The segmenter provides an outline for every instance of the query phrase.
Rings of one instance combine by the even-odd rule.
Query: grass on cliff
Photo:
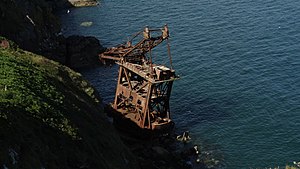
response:
[[[92,87],[77,73],[66,67],[45,58],[16,48],[11,46],[12,49],[0,49],[0,146],[0,166],[10,168],[108,168],[137,168],[134,158],[124,146],[115,132],[105,119],[102,109],[99,106],[101,101]]]
[[[83,80],[81,85],[75,80],[80,76],[67,68],[54,66],[55,64],[49,60],[36,56],[31,53],[22,51],[23,52],[14,52],[2,50],[0,53],[1,72],[0,77],[0,91],[1,89],[0,98],[0,106],[1,111],[0,118],[5,121],[9,122],[14,113],[20,112],[29,114],[29,116],[42,121],[49,126],[59,129],[62,132],[74,139],[78,139],[77,128],[73,126],[68,119],[64,116],[64,112],[71,110],[76,111],[80,111],[80,108],[74,104],[63,104],[68,101],[68,93],[63,93],[62,91],[67,92],[61,87],[70,88],[86,87],[88,85]],[[87,88],[86,91],[94,92],[92,88]],[[100,101],[95,98],[91,103]],[[72,80],[77,83],[76,85],[72,84]],[[26,58],[21,56],[26,55]],[[59,85],[60,82],[63,86]]]

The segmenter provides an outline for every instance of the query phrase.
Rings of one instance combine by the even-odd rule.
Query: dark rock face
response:
[[[57,9],[53,2],[49,2],[44,0],[0,0],[0,35],[6,37],[15,42],[22,48],[35,53],[41,54],[50,58],[57,61],[61,61],[64,60],[65,53],[64,52],[64,44],[60,42],[64,39],[58,35],[60,31],[61,27],[59,20],[52,12]]]
[[[59,18],[53,13],[59,9],[72,7],[75,1],[69,0],[0,0],[0,35],[5,37],[15,42],[20,48],[45,56],[50,59],[75,68],[87,66],[91,63],[96,63],[96,57],[102,49],[102,47],[96,38],[89,37],[85,38],[85,37],[74,36],[67,39],[61,35],[61,26]],[[76,0],[76,3],[78,3],[89,5],[97,3],[97,0]]]
[[[67,51],[66,64],[67,65],[73,68],[79,68],[97,64],[100,63],[98,57],[99,53],[103,52],[106,49],[101,46],[99,40],[94,37],[89,37],[79,36],[73,35],[75,36],[71,36],[66,39],[66,47]]]

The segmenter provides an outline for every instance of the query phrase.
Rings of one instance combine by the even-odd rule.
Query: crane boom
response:
[[[144,30],[137,33],[129,40],[128,40],[126,44],[122,44],[116,47],[109,48],[108,50],[104,52],[99,55],[101,61],[109,60],[129,62],[140,62],[144,59],[146,59],[145,54],[161,43],[168,38],[169,38],[169,31],[167,25],[166,25],[161,29],[150,29],[147,27],[144,28]],[[140,41],[135,44],[132,42],[138,38],[141,38]],[[156,36],[152,35],[156,32],[161,32],[161,34]],[[141,35],[143,36],[138,36]]]

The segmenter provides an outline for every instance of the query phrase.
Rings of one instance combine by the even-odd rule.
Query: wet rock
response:
[[[88,22],[83,22],[79,25],[81,26],[88,27],[92,26],[93,22],[90,22],[86,21]]]
[[[99,53],[103,52],[106,49],[102,47],[102,46],[97,38],[93,37],[88,37],[73,35],[75,36],[71,36],[66,39],[66,47],[67,51],[66,58],[66,65],[71,67],[74,68],[79,68],[100,64],[99,58],[98,57]]]
[[[99,4],[96,0],[68,0],[73,6],[78,7],[91,6],[95,6]]]

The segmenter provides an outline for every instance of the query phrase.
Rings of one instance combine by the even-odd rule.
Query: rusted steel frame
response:
[[[158,42],[155,43],[155,40],[150,40],[152,39],[148,40],[153,42],[152,45],[151,49],[152,49],[161,43],[163,42],[161,41],[165,40],[161,37],[160,37]],[[148,52],[149,52],[150,49],[146,48],[145,47],[145,51],[142,53],[144,54]]]
[[[132,72],[133,72],[146,80],[151,81],[153,83],[156,81],[152,78],[146,77],[146,75],[141,75],[139,72],[139,70],[137,70],[133,67],[135,66],[129,66],[123,63],[117,62],[117,64],[121,65]]]
[[[141,90],[148,85],[147,81],[144,85],[142,85],[140,89],[136,90],[137,93],[141,91],[139,90]]]
[[[115,94],[114,107],[116,110],[117,108],[117,101],[119,93],[118,89],[119,91],[119,89],[118,85],[119,87],[121,80],[122,77],[121,76],[122,70],[121,72],[122,68],[123,67],[119,66],[119,72],[117,86]]]
[[[169,81],[167,84],[167,92],[166,96],[167,96],[169,100],[170,97],[173,83],[173,81]]]
[[[131,39],[129,40],[130,42],[144,31],[140,31],[132,35]]]
[[[151,49],[152,45],[150,41],[149,43],[149,49],[150,63],[150,77],[153,78],[153,74],[154,72],[152,62],[152,54]]]
[[[122,59],[120,58],[111,56],[103,55],[102,54],[101,59],[109,59],[117,61],[120,61]]]
[[[144,31],[140,31],[132,35],[131,39],[128,41],[131,41],[143,32]],[[158,31],[156,32],[161,31],[162,31],[162,28],[158,28],[156,29],[149,29],[150,32]]]
[[[162,84],[157,85],[155,90],[157,90],[153,92],[156,92],[156,97],[157,98],[153,99],[153,103],[152,108],[154,108],[158,104],[162,106],[163,110],[160,109],[159,112],[161,113],[165,113],[166,109],[168,109],[168,107],[164,106],[166,105],[161,103],[165,103],[168,102],[168,98],[166,96],[168,88],[167,89],[168,85],[166,82],[166,84],[160,83]],[[159,95],[158,91],[159,89],[161,93]],[[159,106],[158,108],[160,108]]]
[[[126,78],[129,85],[130,90],[132,90],[132,86],[131,81],[129,77],[126,69],[124,67],[123,70]]]
[[[153,94],[157,96],[158,96],[158,86],[161,84],[157,85],[154,85],[153,90]]]
[[[128,101],[128,98],[122,95],[117,97],[121,100],[117,105],[118,108],[122,103],[125,103],[125,101]]]
[[[139,119],[141,119],[141,112],[138,106],[136,104],[135,109],[136,111],[139,116]]]
[[[143,32],[136,33],[127,44],[114,48],[109,49],[108,51],[100,55],[100,59],[106,60],[105,59],[117,61],[116,63],[119,64],[119,73],[117,86],[114,103],[114,109],[128,118],[137,123],[139,127],[144,128],[153,129],[152,121],[159,117],[163,118],[170,117],[170,108],[169,102],[172,85],[174,80],[178,79],[173,71],[169,40],[169,35],[167,25],[162,29],[153,29],[149,30],[144,29],[144,32],[148,33],[148,36],[144,36],[139,42],[138,39],[133,41],[138,42],[133,46],[131,41]],[[171,67],[171,72],[166,69],[159,69],[159,79],[152,76],[155,74],[153,66],[152,49],[164,41],[167,40],[168,53]],[[163,31],[161,36],[157,33],[150,34],[154,31]],[[133,111],[138,113],[128,115],[124,114],[125,112],[132,113]],[[145,57],[147,52],[149,52],[149,57]],[[157,111],[157,115],[156,113],[152,115],[153,111]],[[158,80],[161,79],[167,79],[168,80]],[[143,67],[144,63],[147,66]],[[128,109],[123,109],[128,107]],[[124,85],[128,83],[128,85]]]
[[[145,126],[145,122],[146,118],[148,115],[147,115],[149,108],[149,102],[151,97],[152,91],[152,85],[149,81],[148,84],[148,89],[146,98],[147,98],[145,103],[144,104],[144,113],[143,111],[144,117],[142,123],[143,128]],[[149,121],[148,123],[150,123]]]
[[[168,95],[167,89],[169,88],[169,85],[167,81],[166,83],[162,85],[162,91],[164,91],[163,95],[166,96],[164,95]]]
[[[165,80],[157,81],[151,82],[155,84],[165,82],[174,81],[180,79],[177,77],[173,78],[172,78]]]
[[[124,57],[128,55],[130,53],[135,49],[139,47],[140,45],[144,43],[145,39],[141,40],[138,44],[134,45],[134,47],[133,47],[128,51],[126,53],[122,54],[122,57]]]
[[[163,87],[165,83],[158,83],[158,84],[156,84],[156,93],[157,93],[157,97],[159,97],[160,95],[162,95],[162,92],[164,92],[165,89]],[[158,91],[160,91],[158,92]],[[159,93],[160,92],[160,93]]]
[[[126,99],[123,99],[122,101],[118,103],[117,107],[118,107],[123,103],[125,103]]]
[[[158,45],[164,40],[162,36],[160,36],[156,38],[155,37],[153,41],[150,37],[150,39],[145,39],[141,40],[138,44],[134,45],[135,46],[130,49],[130,50],[123,54],[121,55],[124,57],[126,56],[134,50],[138,48],[140,49],[144,49],[145,50],[141,53],[142,55],[148,52],[150,49],[149,49],[142,47],[141,48],[141,44],[143,44],[147,41],[152,42],[152,44],[151,49],[155,47]],[[159,41],[156,41],[157,40]]]
[[[155,119],[159,117],[161,118],[165,118],[167,115],[166,110],[167,112],[168,108],[165,103],[168,101],[164,95],[163,98],[159,92],[158,92],[159,90],[164,93],[166,92],[163,90],[168,90],[165,87],[166,84],[162,83],[156,85],[152,85],[152,96],[153,94],[155,95],[153,99],[151,96],[151,101],[149,105],[149,111],[153,111],[157,111],[157,114],[153,116]],[[149,114],[149,118],[151,113],[151,112]],[[151,118],[148,119],[151,120]]]
[[[142,85],[140,82],[143,82],[143,79],[142,81],[138,81],[133,87],[133,90],[138,91],[135,89],[138,89],[136,88]],[[138,74],[138,76],[139,76],[139,75]]]
[[[153,102],[151,106],[151,109],[154,110],[156,108],[158,112],[156,113],[158,113],[157,117],[160,117],[163,112],[160,107],[159,105],[162,105],[161,102]]]
[[[161,96],[163,91],[164,93],[164,87],[163,89],[164,83],[159,83],[159,85],[157,85],[159,92],[160,90],[160,94]]]
[[[100,55],[101,58],[114,60],[119,61],[123,60],[122,59],[118,57],[125,57],[133,51],[138,48],[143,49],[145,50],[140,54],[143,55],[153,48],[155,47],[162,42],[165,38],[162,37],[164,36],[158,36],[158,37],[146,39],[143,39],[138,43],[132,47],[123,49],[124,48],[111,49],[111,51],[105,52],[106,53]],[[151,47],[147,48],[149,49],[142,47],[145,45],[141,45],[146,42],[144,41],[148,41],[150,45],[151,42]],[[130,40],[132,40],[140,34],[142,33],[140,32],[139,32]],[[150,30],[150,32],[154,31],[163,30],[161,29],[152,29],[154,30]],[[120,56],[109,56],[109,54],[113,54],[117,55],[118,54]],[[127,50],[129,51],[126,51]],[[123,52],[125,53],[122,53]]]
[[[150,111],[148,107],[147,111],[147,115],[148,123],[148,128],[151,129],[152,128],[151,124],[150,115]]]
[[[140,121],[142,121],[144,119],[144,114],[142,113],[142,111],[139,112],[138,110],[139,118],[140,118]],[[141,125],[141,122],[140,122],[140,125]],[[140,127],[141,127],[141,126]]]

